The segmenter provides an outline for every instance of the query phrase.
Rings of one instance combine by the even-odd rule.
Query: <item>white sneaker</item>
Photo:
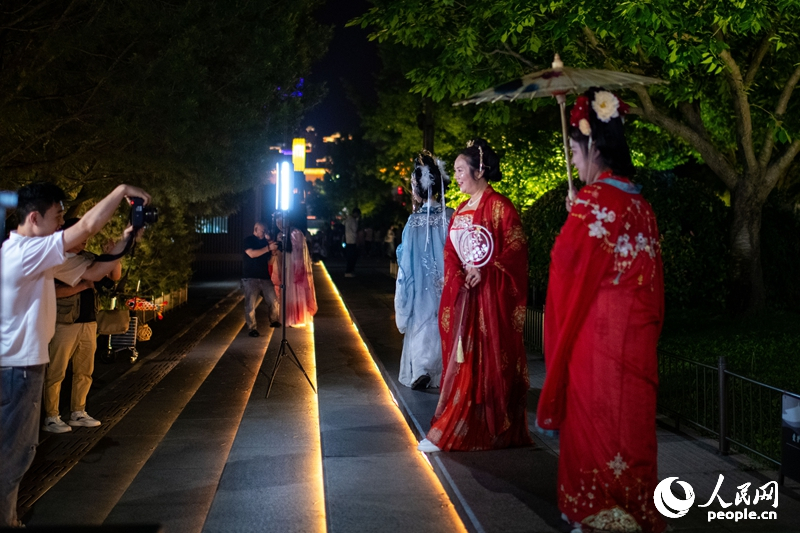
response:
[[[101,425],[101,422],[93,418],[84,411],[76,411],[71,413],[70,419],[67,423],[71,426],[82,427],[96,427]]]
[[[46,417],[43,424],[41,429],[48,432],[55,433],[64,433],[72,431],[72,428],[61,420],[59,415],[51,417]]]
[[[428,439],[426,438],[419,442],[417,447],[418,451],[428,453],[439,452],[442,450]]]

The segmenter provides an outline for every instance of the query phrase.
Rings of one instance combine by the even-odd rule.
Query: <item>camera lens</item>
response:
[[[145,207],[143,212],[144,218],[144,222],[147,224],[155,224],[158,220],[158,209],[153,207]]]

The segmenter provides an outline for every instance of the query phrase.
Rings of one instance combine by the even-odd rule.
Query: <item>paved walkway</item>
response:
[[[419,454],[415,443],[427,429],[438,398],[436,391],[416,392],[396,383],[402,340],[393,323],[393,286],[386,263],[368,259],[359,263],[356,278],[344,279],[342,266],[334,262],[314,270],[319,310],[312,327],[286,329],[286,338],[319,393],[315,393],[291,358],[282,358],[269,399],[264,397],[281,343],[281,330],[261,329],[262,338],[247,337],[240,298],[235,291],[212,304],[207,301],[170,343],[144,357],[120,377],[111,379],[90,401],[105,424],[99,428],[80,428],[71,434],[48,436],[36,462],[46,475],[27,484],[23,509],[29,529],[68,525],[118,526],[160,524],[166,532],[351,531],[397,531],[550,532],[567,530],[556,507],[557,441],[536,435],[534,447],[486,452]],[[720,494],[730,502],[737,486],[750,481],[754,488],[776,477],[774,472],[756,470],[741,457],[718,457],[709,442],[659,429],[660,477],[677,476],[693,485],[699,504],[707,501],[721,472],[726,477]],[[677,531],[800,531],[800,501],[796,484],[781,490],[777,521],[706,521],[706,510],[693,507],[687,516],[670,522]],[[531,353],[529,360],[532,385],[529,403],[532,414],[543,377],[542,359]]]
[[[467,526],[474,531],[566,531],[556,507],[557,439],[547,438],[535,431],[535,405],[544,380],[544,363],[540,354],[528,354],[531,389],[529,396],[529,427],[536,442],[536,448],[483,452],[430,454],[438,471],[454,502],[458,505]],[[659,479],[676,476],[692,485],[696,496],[695,504],[686,516],[668,521],[674,531],[800,531],[800,484],[787,479],[787,486],[781,489],[778,510],[760,503],[755,510],[777,510],[778,520],[745,521],[719,520],[708,521],[708,511],[743,510],[744,505],[721,508],[717,500],[709,508],[697,508],[709,500],[721,474],[725,477],[719,493],[727,503],[732,503],[739,486],[750,482],[749,494],[753,496],[757,487],[777,478],[777,471],[765,469],[742,455],[720,456],[715,452],[716,441],[671,431],[668,425],[659,423]],[[412,391],[397,382],[403,337],[395,329],[393,306],[394,280],[388,276],[388,267],[380,262],[369,260],[360,264],[355,278],[343,278],[341,264],[329,265],[346,303],[371,347],[371,352],[383,367],[385,379],[393,388],[412,426],[420,436],[426,433],[438,399],[437,393]],[[682,496],[678,485],[672,485],[676,495]]]

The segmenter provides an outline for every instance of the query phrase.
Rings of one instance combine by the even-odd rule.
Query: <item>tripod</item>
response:
[[[291,356],[289,360],[296,365],[303,374],[314,392],[317,392],[314,386],[295,353],[286,337],[286,278],[287,270],[286,266],[287,246],[287,240],[290,229],[283,219],[282,222],[282,255],[281,264],[282,262],[281,281],[281,327],[282,333],[281,344],[274,365],[265,398],[268,398],[276,375],[283,358]]]

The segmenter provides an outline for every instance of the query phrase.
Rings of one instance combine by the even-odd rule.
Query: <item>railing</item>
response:
[[[164,314],[186,303],[188,296],[188,285],[178,289],[176,289],[168,293],[162,293],[160,297],[156,297],[151,300],[154,304],[161,307],[160,312]],[[156,319],[159,311],[155,310],[140,310],[135,312],[141,323],[146,323],[147,321]],[[166,303],[166,305],[160,305]]]
[[[716,367],[697,362],[665,352],[659,352],[658,364],[659,374],[659,383],[658,406],[661,412],[671,417],[679,429],[682,422],[695,428],[719,435],[719,373]]]
[[[785,394],[800,399],[798,395],[742,376],[727,370],[725,358],[720,356],[716,367],[683,358],[660,350],[659,355],[659,409],[675,420],[677,427],[683,422],[717,436],[719,441],[718,448],[721,454],[727,454],[731,446],[755,455],[777,466],[781,466],[782,399]]]
[[[658,400],[658,410],[674,421],[677,428],[684,424],[717,437],[719,452],[724,455],[728,453],[731,446],[759,457],[780,467],[781,463],[782,401],[784,394],[800,400],[800,395],[773,387],[729,371],[724,357],[719,357],[717,366],[691,360],[662,350],[658,352],[659,387]],[[526,347],[531,350],[542,351],[544,311],[528,307],[523,334]]]
[[[528,307],[526,311],[526,315],[523,332],[523,338],[526,348],[530,351],[543,353],[544,327],[544,308],[540,309]]]

